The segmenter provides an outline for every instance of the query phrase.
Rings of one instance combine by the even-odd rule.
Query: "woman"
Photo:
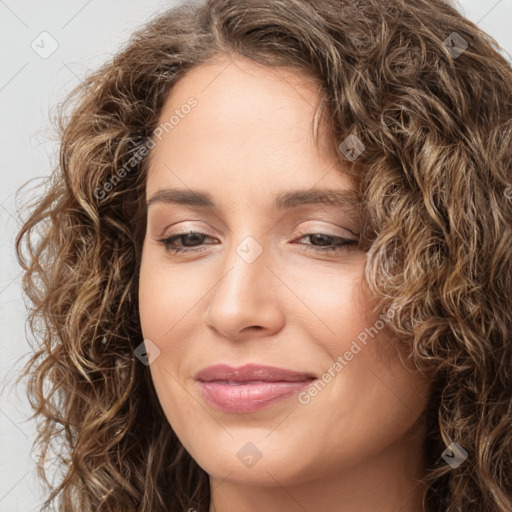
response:
[[[299,0],[248,1],[212,0],[203,5],[180,7],[161,14],[136,33],[125,48],[75,90],[61,110],[61,162],[17,237],[18,258],[25,271],[24,289],[34,305],[29,319],[41,345],[25,368],[30,399],[43,422],[37,442],[55,449],[63,475],[44,504],[58,500],[59,511],[302,511],[503,512],[511,510],[512,410],[512,315],[508,298],[512,285],[512,108],[512,71],[493,40],[442,0],[305,1]],[[42,234],[39,243],[31,239],[36,229]]]

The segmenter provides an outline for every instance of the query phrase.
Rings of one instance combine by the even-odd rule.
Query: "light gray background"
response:
[[[35,436],[35,423],[27,419],[32,413],[21,384],[16,390],[12,382],[22,365],[14,366],[15,361],[30,351],[25,332],[25,308],[21,293],[21,272],[14,255],[13,245],[18,226],[14,194],[21,184],[32,178],[48,175],[57,160],[57,144],[49,123],[49,113],[55,106],[88,71],[94,69],[112,56],[133,31],[155,14],[181,2],[168,0],[50,0],[46,1],[0,0],[0,153],[1,157],[0,172],[0,324],[0,385],[7,384],[0,398],[0,512],[10,512],[38,510],[43,496],[36,479],[35,462],[31,456],[31,444]],[[512,0],[458,0],[459,10],[499,42],[505,56],[512,55]],[[59,47],[49,56],[44,54],[52,49],[52,44]],[[40,34],[47,31],[52,37]]]

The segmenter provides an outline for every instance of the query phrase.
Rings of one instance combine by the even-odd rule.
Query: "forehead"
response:
[[[172,127],[162,131],[150,155],[148,181],[148,189],[154,190],[167,184],[214,189],[220,185],[234,184],[238,193],[244,188],[248,193],[267,193],[269,188],[288,188],[291,182],[299,188],[309,188],[324,175],[322,186],[348,183],[332,168],[340,166],[334,139],[324,117],[320,121],[317,140],[313,132],[315,111],[322,97],[319,81],[294,69],[266,67],[243,58],[230,60],[226,58],[196,67],[179,80],[169,95],[160,116],[161,127],[173,117]],[[196,106],[190,108],[191,97]]]
[[[192,94],[198,99],[203,114],[207,115],[220,110],[224,112],[226,121],[235,122],[240,118],[231,114],[237,112],[259,114],[256,120],[262,121],[272,114],[274,122],[279,123],[280,117],[275,115],[286,107],[294,107],[286,111],[291,115],[310,116],[318,102],[321,89],[320,81],[295,68],[266,66],[242,57],[219,56],[212,60],[191,69],[177,82],[167,100],[160,120],[164,120],[175,109],[184,104]]]

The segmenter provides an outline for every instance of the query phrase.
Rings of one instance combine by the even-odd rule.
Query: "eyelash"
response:
[[[317,235],[321,235],[325,237],[339,241],[339,245],[332,247],[325,247],[302,244],[306,246],[302,250],[312,250],[320,254],[331,253],[336,253],[353,249],[357,246],[358,242],[357,240],[349,239],[323,233],[303,233],[299,238],[309,237]],[[192,234],[199,235],[203,237],[209,237],[208,234],[198,231],[189,231],[187,232],[178,233],[166,238],[159,239],[158,242],[164,247],[166,251],[173,254],[194,252],[199,253],[208,250],[204,248],[198,249],[193,248],[185,249],[171,245],[175,240]]]

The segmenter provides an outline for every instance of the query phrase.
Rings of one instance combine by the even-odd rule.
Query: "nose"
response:
[[[273,336],[283,328],[285,318],[284,305],[281,299],[283,285],[272,268],[271,258],[269,252],[264,250],[261,244],[251,237],[247,237],[247,241],[230,250],[223,265],[219,265],[219,275],[215,285],[207,296],[206,325],[218,335],[234,340],[239,340]]]

